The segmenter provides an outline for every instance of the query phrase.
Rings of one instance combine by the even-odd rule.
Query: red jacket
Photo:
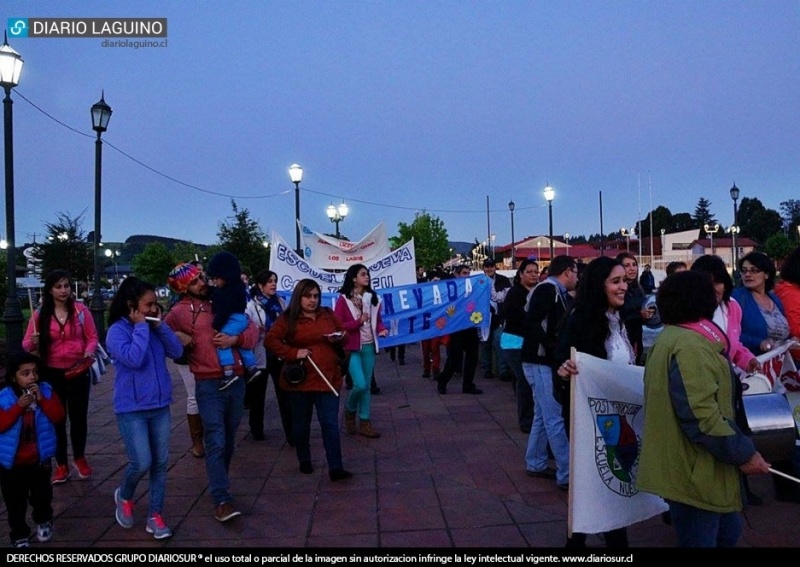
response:
[[[784,310],[784,314],[789,324],[789,331],[790,337],[800,338],[800,286],[784,280],[776,284],[774,291],[783,304]],[[792,356],[794,360],[800,361],[800,348],[792,349]]]
[[[164,322],[174,331],[184,333],[193,337],[193,343],[188,352],[189,366],[191,371],[197,380],[208,379],[216,379],[223,376],[223,371],[219,363],[217,350],[212,341],[217,332],[212,328],[213,315],[210,301],[198,299],[186,295],[177,303],[173,306],[164,318]],[[258,343],[259,331],[256,325],[251,321],[243,333],[238,336],[238,343],[232,348],[235,360],[234,371],[237,375],[244,375],[244,369],[236,346],[251,349]]]
[[[312,359],[337,391],[341,390],[342,376],[338,355],[330,340],[324,335],[343,330],[342,323],[330,309],[324,308],[318,310],[316,319],[301,316],[296,326],[294,336],[288,339],[288,316],[285,311],[274,323],[264,339],[267,351],[286,361],[296,361],[298,349],[310,349]],[[330,392],[329,388],[310,364],[306,363],[306,378],[299,384],[291,384],[281,375],[281,387],[289,391]]]

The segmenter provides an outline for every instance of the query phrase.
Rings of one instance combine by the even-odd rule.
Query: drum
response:
[[[788,401],[784,395],[775,393],[763,393],[743,396],[744,408],[748,425],[751,431],[751,437],[757,449],[764,459],[771,462],[791,459],[794,451],[796,435],[795,421]]]

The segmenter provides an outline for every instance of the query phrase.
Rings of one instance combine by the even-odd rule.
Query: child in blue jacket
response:
[[[0,391],[0,490],[6,505],[12,547],[29,547],[30,529],[26,521],[28,503],[32,508],[32,517],[36,525],[36,535],[39,542],[47,542],[52,538],[53,520],[51,474],[51,458],[55,455],[56,443],[55,423],[60,423],[66,417],[63,406],[48,382],[39,382],[40,359],[35,355],[25,352],[8,354],[6,377],[7,386]]]

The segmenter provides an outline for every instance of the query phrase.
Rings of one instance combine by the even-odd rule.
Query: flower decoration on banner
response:
[[[446,312],[449,317],[453,317],[455,314],[456,309],[454,305],[451,305],[447,307]]]
[[[471,314],[470,318],[471,322],[477,325],[479,325],[483,320],[483,316],[481,312],[480,311],[476,311]]]
[[[467,303],[466,308],[466,312],[468,313],[472,313],[475,309],[476,306],[474,301],[471,301]]]
[[[436,320],[435,324],[437,328],[441,330],[445,328],[447,325],[447,319],[443,317],[441,317]]]

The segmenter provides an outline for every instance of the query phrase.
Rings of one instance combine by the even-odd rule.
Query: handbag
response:
[[[95,361],[94,357],[89,356],[78,361],[64,371],[64,375],[67,380],[72,379],[84,374],[91,368]]]
[[[304,360],[296,360],[298,361],[284,362],[283,371],[284,377],[289,384],[296,385],[302,383],[306,377],[306,369],[304,364]]]

